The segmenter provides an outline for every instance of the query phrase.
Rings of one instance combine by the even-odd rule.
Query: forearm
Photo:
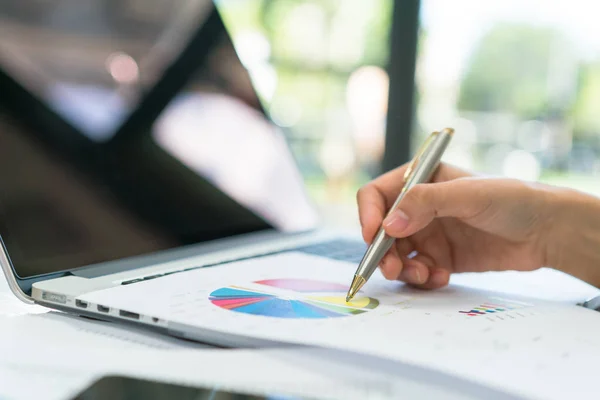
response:
[[[551,209],[550,222],[548,226],[549,234],[547,257],[549,266],[579,278],[595,286],[600,288],[600,198],[567,189],[562,189],[556,191]]]

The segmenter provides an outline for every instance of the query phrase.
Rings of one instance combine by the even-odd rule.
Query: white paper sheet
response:
[[[12,292],[2,292],[0,289],[0,317],[11,317],[24,315],[31,314],[38,314],[45,313],[49,311],[49,309],[36,305],[32,305],[26,304],[19,300],[14,296]]]
[[[5,292],[6,292],[9,290],[8,285],[6,281],[6,278],[3,272],[1,273],[0,274],[0,293]]]
[[[289,363],[263,355],[258,351],[232,351],[220,350],[172,351],[126,350],[115,359],[115,352],[84,351],[77,354],[72,352],[39,350],[33,359],[22,361],[22,354],[7,357],[0,365],[0,398],[14,400],[37,398],[66,400],[98,378],[106,374],[110,375],[121,374],[128,376],[195,386],[218,386],[223,389],[242,391],[258,394],[275,394],[342,399],[346,398],[357,399],[363,398],[386,399],[393,398],[386,383],[376,382],[348,382],[303,368],[299,368]]]
[[[48,312],[48,309],[40,306],[26,304],[16,298],[9,288],[4,275],[0,270],[0,318],[7,317],[30,314],[36,314]]]
[[[562,272],[547,268],[543,268],[538,270],[526,272],[508,271],[454,274],[451,278],[450,283],[475,288],[501,292],[514,295],[521,295],[525,294],[529,297],[572,304],[581,303],[600,294],[600,289]]]
[[[104,349],[109,352],[117,353],[122,350],[166,349],[196,349],[208,347],[202,344],[180,340],[166,335],[130,326],[93,320],[54,311],[39,315],[28,315],[0,320],[2,327],[0,331],[0,339],[5,343],[23,344],[41,342],[48,346],[68,348],[72,352],[82,349]]]
[[[414,399],[438,398],[443,393],[448,400],[472,400],[481,398],[481,391],[465,390],[463,382],[447,382],[432,386],[429,372],[416,371],[408,366],[369,365],[364,368],[365,358],[361,357],[348,362],[347,357],[336,363],[330,351],[324,354],[318,349],[292,349],[232,352],[228,350],[205,352],[201,344],[180,340],[146,330],[125,325],[96,321],[38,307],[25,306],[23,312],[19,301],[16,305],[20,312],[8,306],[14,302],[8,301],[7,310],[12,317],[0,317],[0,400],[15,400],[35,398],[68,400],[94,380],[108,374],[121,374],[160,381],[202,386],[217,385],[234,390],[261,393],[281,393],[337,399],[395,399],[399,396]]]
[[[423,399],[439,398],[442,393],[447,400],[474,400],[478,397],[439,387],[424,380],[419,381],[406,377],[375,373],[340,365],[327,359],[327,354],[321,354],[319,350],[306,351],[284,350],[257,351],[247,350],[125,350],[118,353],[95,349],[72,351],[62,348],[52,348],[33,345],[25,349],[3,349],[3,358],[0,364],[0,398],[11,400],[42,398],[49,400],[66,400],[103,375],[122,375],[194,386],[217,386],[225,390],[238,391],[272,396],[276,394],[321,399],[396,399],[400,398]],[[505,400],[505,397],[490,397]]]
[[[600,355],[600,314],[575,306],[459,287],[451,287],[436,291],[422,291],[411,289],[399,283],[385,281],[377,272],[353,304],[360,314],[336,313],[336,307],[346,307],[341,300],[346,292],[339,289],[320,292],[319,283],[299,282],[301,289],[291,290],[285,288],[286,281],[268,285],[255,282],[263,280],[314,280],[347,286],[356,265],[298,253],[288,253],[187,272],[122,287],[113,288],[82,296],[85,301],[120,308],[182,323],[238,335],[270,340],[317,345],[361,352],[430,367],[532,398],[559,399],[569,395],[584,398],[595,390],[592,370]],[[304,318],[283,318],[239,312],[245,310],[256,313],[304,314]],[[316,307],[316,313],[332,312],[327,318],[306,318],[310,307]],[[242,305],[244,290],[248,301],[246,308]],[[220,306],[209,300],[212,295]]]
[[[383,378],[360,379],[362,374],[352,378],[309,365],[297,368],[294,361],[264,356],[260,351],[243,351],[238,354],[228,350],[205,350],[202,344],[176,339],[168,336],[133,327],[91,320],[54,311],[42,314],[22,315],[0,318],[0,400],[15,400],[35,398],[54,399],[68,399],[96,379],[107,374],[122,374],[155,380],[193,385],[217,385],[235,390],[259,393],[278,392],[315,396],[324,393],[330,398],[360,398],[366,396],[385,399],[395,398],[390,393],[394,387]],[[421,386],[420,390],[430,394],[431,390]],[[279,371],[282,375],[274,375],[270,370]],[[458,399],[464,400],[465,396],[454,396]],[[288,356],[293,356],[294,351],[290,351]],[[257,378],[258,371],[263,373]]]

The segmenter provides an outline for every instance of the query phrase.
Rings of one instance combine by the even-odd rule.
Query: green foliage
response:
[[[546,108],[548,69],[553,42],[560,36],[551,29],[515,24],[500,24],[493,27],[483,38],[473,54],[472,59],[461,86],[458,104],[460,109],[474,111],[503,111],[512,112],[524,118],[536,117]]]
[[[341,18],[344,29],[353,32],[360,30],[361,40],[357,43],[350,39],[342,45],[349,46],[359,46],[363,54],[358,64],[386,65],[389,49],[388,37],[391,24],[392,0],[370,0],[366,2],[362,0],[309,0],[305,1],[287,0],[263,0],[261,7],[261,25],[268,33],[268,37],[273,47],[274,56],[278,59],[295,62],[301,67],[306,61],[301,54],[295,54],[294,50],[297,46],[293,43],[299,39],[289,35],[289,23],[291,15],[304,5],[311,5],[321,10],[325,18],[325,29],[322,41],[329,41],[334,19],[349,9],[354,10],[350,14],[352,18]],[[305,20],[306,27],[315,29],[320,26],[315,21]],[[320,66],[324,68],[330,68],[325,58]]]
[[[393,1],[389,0],[369,0],[373,8],[372,13],[372,17],[368,22],[369,29],[365,33],[366,37],[365,44],[365,56],[363,62],[364,64],[377,65],[383,67],[387,66],[390,44],[389,37],[391,30],[391,18],[393,9]]]
[[[233,35],[235,36],[238,32],[248,30],[257,30],[262,31],[262,9],[266,0],[245,0],[243,1],[228,1],[224,4],[225,6],[222,10],[221,15],[226,25]]]
[[[580,85],[573,113],[574,127],[575,137],[582,138],[592,136],[597,136],[600,132],[600,63],[595,63],[582,68],[580,72]]]
[[[315,120],[325,109],[345,104],[345,86],[348,78],[353,71],[362,65],[370,65],[387,66],[389,38],[393,0],[242,0],[227,2],[226,20],[233,34],[243,31],[258,31],[265,35],[271,46],[271,62],[276,71],[278,80],[275,98],[284,99],[289,96],[301,104],[303,112],[303,123]],[[339,54],[338,49],[331,46],[339,46],[352,52],[356,50],[360,57],[349,62],[343,59],[337,59],[326,53]],[[337,28],[337,41],[332,42],[332,36]],[[321,37],[314,38],[317,32],[322,32]],[[345,40],[345,32],[353,36]],[[298,34],[299,29],[306,34]]]

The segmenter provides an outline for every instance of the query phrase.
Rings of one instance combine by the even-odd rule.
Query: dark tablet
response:
[[[133,399],[156,400],[170,399],[187,400],[280,400],[304,400],[305,398],[275,395],[259,396],[241,392],[237,392],[231,391],[217,387],[197,387],[166,383],[121,376],[107,376],[96,381],[90,386],[78,394],[71,400],[94,400],[98,399],[125,400]]]

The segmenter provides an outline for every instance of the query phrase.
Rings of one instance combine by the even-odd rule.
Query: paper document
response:
[[[548,268],[542,268],[538,270],[525,272],[515,271],[497,271],[478,273],[464,273],[451,275],[450,283],[469,287],[502,292],[517,295],[527,294],[527,296],[539,299],[561,302],[568,304],[582,303],[587,300],[600,295],[600,289],[562,272]]]
[[[1,320],[0,341],[17,347],[26,346],[30,343],[43,343],[47,346],[68,348],[72,353],[84,349],[101,349],[118,354],[120,350],[153,349],[169,350],[178,349],[196,349],[209,347],[203,344],[185,341],[140,328],[119,324],[93,320],[55,311],[39,315],[27,315]]]
[[[548,399],[584,396],[592,392],[594,368],[600,356],[600,314],[580,307],[457,286],[430,292],[412,289],[398,282],[388,282],[377,272],[351,303],[345,303],[345,294],[357,265],[299,253],[286,253],[196,270],[100,291],[81,296],[82,300],[169,320],[173,323],[221,332],[258,340],[315,345],[359,352],[429,367],[527,397]]]
[[[0,346],[0,399],[7,400],[41,398],[48,400],[67,400],[100,377],[108,375],[122,375],[178,384],[203,387],[218,387],[222,389],[264,395],[275,400],[274,394],[304,398],[342,400],[395,400],[401,398],[420,400],[443,398],[447,400],[520,400],[482,387],[455,380],[441,379],[433,373],[397,363],[388,364],[362,357],[318,348],[255,350],[199,350],[113,349],[51,346],[38,342],[19,346]]]
[[[41,306],[25,304],[25,303],[16,298],[12,292],[0,292],[0,317],[9,317],[25,315],[30,314],[40,314],[45,313],[49,311],[49,309]]]
[[[36,305],[32,305],[26,304],[18,299],[10,290],[6,281],[4,274],[0,271],[0,317],[8,317],[20,315],[45,313],[49,310],[47,308]]]
[[[42,316],[34,315],[3,320],[0,334],[0,400],[15,400],[36,398],[68,400],[98,377],[113,374],[121,374],[159,381],[201,386],[214,385],[235,390],[263,394],[279,393],[323,399],[390,399],[405,398],[426,400],[442,396],[448,400],[473,400],[477,399],[516,400],[500,393],[459,380],[442,379],[432,371],[415,369],[411,365],[382,363],[379,359],[368,360],[363,356],[334,352],[329,350],[300,348],[249,351],[215,350],[199,350],[200,345],[164,336],[158,337],[151,333],[144,334],[138,330],[69,316],[61,313],[51,312]]]
[[[387,400],[398,398],[393,391],[396,383],[373,379],[361,379],[359,375],[352,378],[333,373],[328,374],[317,366],[313,368],[299,367],[279,357],[264,355],[259,351],[243,350],[199,350],[177,351],[149,350],[126,350],[119,353],[88,349],[75,352],[60,348],[55,349],[33,346],[34,352],[24,349],[3,355],[0,365],[0,399],[15,400],[41,398],[48,400],[68,400],[95,380],[106,375],[122,375],[191,386],[218,387],[225,390],[240,391],[260,395],[274,395],[299,396],[318,399],[376,399]]]
[[[8,292],[9,288],[4,273],[0,273],[0,293],[4,292]]]
[[[495,391],[460,380],[444,379],[430,370],[423,370],[401,363],[385,363],[379,360],[321,349],[291,349],[232,352],[228,350],[213,352],[200,351],[202,344],[181,340],[139,328],[87,319],[37,306],[22,305],[7,293],[7,298],[18,302],[8,301],[6,309],[13,318],[0,317],[0,400],[15,400],[35,398],[68,400],[96,379],[109,374],[123,374],[147,379],[193,385],[225,385],[233,390],[248,391],[261,394],[284,393],[323,399],[395,399],[400,398],[427,399],[443,397],[448,400],[473,400],[483,398],[501,400],[516,400]]]

